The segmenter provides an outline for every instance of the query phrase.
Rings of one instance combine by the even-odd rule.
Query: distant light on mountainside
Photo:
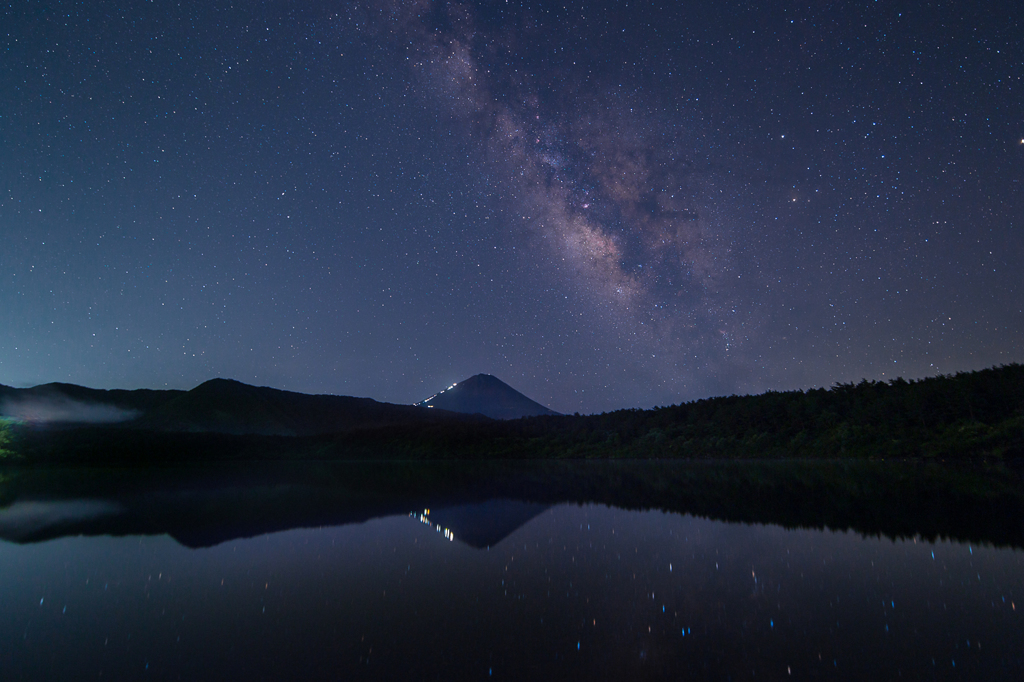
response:
[[[479,414],[496,419],[514,419],[530,416],[553,415],[558,414],[517,391],[492,375],[479,374],[448,387],[416,405],[470,414]]]

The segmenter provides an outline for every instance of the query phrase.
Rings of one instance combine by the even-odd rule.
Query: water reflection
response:
[[[31,476],[7,491],[0,527],[11,542],[0,542],[0,667],[6,679],[369,679],[832,679],[907,678],[1022,679],[1024,551],[969,539],[929,541],[919,532],[885,538],[850,531],[713,520],[679,510],[608,507],[600,497],[636,495],[637,481],[666,486],[698,475],[658,469],[652,478],[613,467],[601,475],[559,481],[525,469],[499,480],[449,469],[440,478],[416,469],[394,472],[390,487],[347,474],[348,485],[313,485],[305,475],[243,476],[193,472],[141,480],[138,475],[52,476],[48,488]],[[691,487],[669,492],[655,487],[650,498],[714,500],[713,490],[693,498]],[[783,499],[761,495],[771,514],[791,514]],[[316,522],[347,518],[340,526]],[[592,487],[570,489],[567,480]]]
[[[142,470],[66,469],[7,469],[0,478],[0,539],[18,542],[41,541],[69,535],[169,535],[190,548],[208,547],[230,540],[294,528],[342,525],[431,507],[434,521],[458,533],[459,539],[475,547],[490,546],[552,505],[565,502],[608,504],[625,509],[658,509],[728,521],[778,524],[787,528],[827,528],[895,538],[949,539],[1024,548],[1024,476],[1021,469],[1005,465],[967,466],[871,462],[500,462],[454,463],[256,463]]]
[[[597,505],[555,505],[496,544],[482,549],[445,539],[436,529],[401,515],[346,526],[285,531],[192,551],[165,537],[74,537],[23,546],[0,544],[3,668],[13,679],[134,678],[149,674],[160,679],[530,679],[829,678],[962,677],[972,679],[1020,679],[1023,626],[1016,604],[1024,587],[1024,552],[958,543],[865,538],[849,533],[726,523],[655,511],[633,512]]]

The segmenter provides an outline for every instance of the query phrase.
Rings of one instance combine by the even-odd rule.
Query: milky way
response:
[[[300,391],[361,395],[410,404],[475,373],[492,373],[555,410],[573,412],[673,403],[713,395],[954,372],[1024,359],[1022,303],[1024,123],[1022,29],[1010,3],[916,5],[892,2],[830,6],[757,3],[372,2],[320,7],[287,2],[238,6],[219,3],[14,6],[2,10],[4,69],[0,76],[0,317],[0,384],[28,385],[57,380],[102,387],[191,387],[215,375]]]
[[[732,253],[737,231],[729,207],[740,189],[709,166],[703,125],[662,108],[663,102],[615,92],[611,85],[598,83],[599,93],[583,93],[563,81],[577,77],[551,68],[524,78],[487,63],[512,63],[517,20],[497,31],[482,30],[468,7],[426,3],[387,7],[384,26],[377,28],[408,49],[413,81],[428,93],[424,105],[438,107],[454,124],[456,130],[478,142],[478,162],[493,179],[505,210],[503,225],[526,242],[528,258],[543,260],[553,286],[571,289],[583,302],[589,323],[600,325],[623,341],[634,355],[644,358],[645,378],[674,385],[683,386],[697,378],[706,384],[712,374],[732,376],[742,369],[742,347],[749,342],[750,311],[737,313],[736,291],[738,278]],[[529,81],[542,81],[554,91],[568,85],[569,95],[544,96]]]

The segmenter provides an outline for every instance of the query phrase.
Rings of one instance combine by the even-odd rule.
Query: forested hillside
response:
[[[646,410],[633,409],[588,416],[537,417],[498,424],[454,425],[438,428],[409,429],[387,435],[366,433],[345,436],[336,443],[339,453],[349,449],[369,452],[377,447],[412,457],[467,457],[784,458],[909,457],[960,458],[1024,456],[1024,365],[1014,364],[979,371],[912,381],[898,379],[888,382],[864,381],[819,389],[711,398],[669,407]]]

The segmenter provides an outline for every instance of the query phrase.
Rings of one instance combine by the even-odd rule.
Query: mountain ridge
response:
[[[153,411],[156,417],[111,424],[110,414],[44,429],[28,419],[0,420],[0,460],[34,462],[119,462],[130,463],[258,459],[367,460],[601,458],[738,459],[905,458],[1024,461],[1024,365],[1013,363],[983,370],[911,380],[871,381],[749,396],[722,396],[646,410],[628,409],[594,415],[543,416],[503,420],[421,406],[383,404],[367,399],[307,396],[220,380],[201,387]],[[168,414],[181,422],[160,423]],[[1,399],[18,390],[2,389]],[[341,410],[343,420],[330,417]]]
[[[458,421],[477,421],[483,417],[442,410],[428,410],[418,406],[380,402],[370,398],[292,392],[263,386],[253,386],[233,379],[213,378],[187,391],[140,389],[134,391],[93,389],[73,384],[52,383],[21,389],[0,385],[0,415],[38,424],[117,423],[119,427],[159,432],[200,433],[265,436],[316,436],[362,429],[401,425]]]

